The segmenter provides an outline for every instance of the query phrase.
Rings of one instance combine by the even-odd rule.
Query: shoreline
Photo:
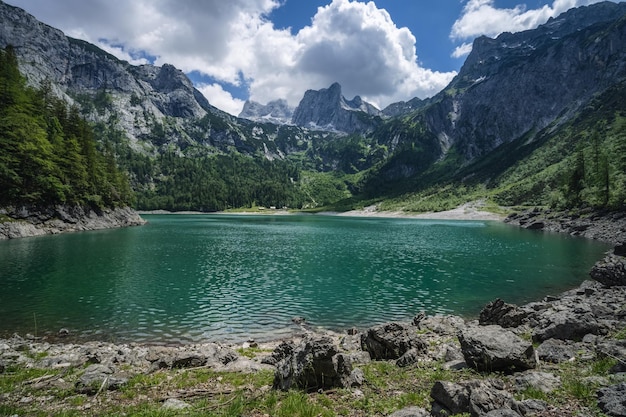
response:
[[[0,241],[20,238],[86,231],[102,230],[144,225],[146,221],[139,216],[134,210],[129,207],[105,208],[96,211],[89,207],[59,205],[45,209],[39,209],[28,207],[13,207],[0,209]]]
[[[328,216],[374,218],[393,218],[416,219],[441,220],[476,221],[504,221],[506,217],[505,215],[482,210],[483,205],[479,202],[471,202],[460,205],[456,208],[439,212],[413,213],[402,211],[378,211],[376,205],[369,206],[362,209],[353,210],[342,212],[327,211],[315,213],[311,213],[295,211],[290,211],[282,209],[271,209],[252,211],[244,211],[230,212],[226,211],[210,212],[186,211],[177,211],[173,212],[164,210],[136,211],[140,215],[252,215],[258,215],[262,216],[271,215],[311,215]]]

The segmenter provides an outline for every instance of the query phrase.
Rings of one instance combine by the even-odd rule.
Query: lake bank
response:
[[[106,208],[96,210],[92,208],[76,206],[56,206],[43,209],[39,209],[23,207],[17,208],[4,208],[0,210],[0,240],[39,236],[72,232],[118,228],[143,225],[145,221],[132,209],[128,207]]]

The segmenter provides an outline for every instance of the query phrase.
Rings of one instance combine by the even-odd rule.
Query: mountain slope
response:
[[[298,126],[349,133],[366,132],[370,131],[380,123],[381,112],[372,105],[363,101],[358,95],[351,101],[342,96],[341,87],[338,83],[334,83],[327,89],[306,91],[303,98],[293,113],[292,122]]]
[[[538,131],[551,124],[558,118],[567,120],[573,116],[592,98],[626,77],[626,22],[623,17],[626,13],[626,3],[605,2],[568,11],[537,29],[513,34],[505,33],[494,39],[483,37],[476,39],[472,51],[459,73],[447,88],[434,99],[435,103],[421,114],[421,119],[431,131],[437,134],[445,148],[453,147],[468,160],[484,155],[499,146],[533,131]]]

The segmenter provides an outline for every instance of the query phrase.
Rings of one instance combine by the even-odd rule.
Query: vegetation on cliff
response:
[[[0,206],[14,205],[47,206],[56,204],[83,205],[106,207],[131,204],[134,198],[126,176],[117,166],[114,153],[107,142],[98,143],[94,131],[74,107],[68,109],[67,104],[53,95],[49,84],[36,89],[27,87],[24,78],[19,72],[17,58],[11,46],[0,52],[0,190]]]

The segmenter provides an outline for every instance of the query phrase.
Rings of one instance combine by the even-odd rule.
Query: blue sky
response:
[[[67,34],[96,44],[111,53],[134,64],[151,63],[158,65],[169,63],[185,71],[212,104],[232,114],[238,114],[247,98],[263,104],[282,97],[295,107],[307,89],[322,89],[337,81],[342,85],[344,95],[351,100],[357,94],[380,108],[397,101],[432,96],[446,86],[463,64],[474,38],[481,35],[493,37],[505,31],[514,32],[533,28],[571,8],[595,3],[599,0],[441,0],[433,1],[411,0],[114,0],[6,0],[10,4],[21,7],[42,21],[62,30]]]

